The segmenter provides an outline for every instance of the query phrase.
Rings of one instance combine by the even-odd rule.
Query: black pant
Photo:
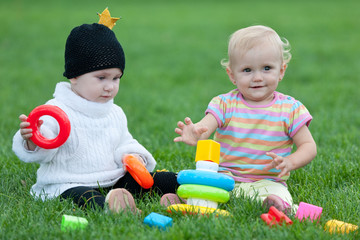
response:
[[[105,188],[93,188],[82,186],[72,188],[67,190],[60,195],[61,198],[66,199],[71,198],[75,204],[82,208],[89,208],[94,209],[99,208],[104,208],[106,194],[112,189],[119,188],[124,188],[128,190],[134,197],[141,197],[143,193],[150,192],[155,193],[161,195],[168,193],[175,193],[179,185],[177,181],[177,174],[172,172],[153,172],[155,173],[150,173],[153,177],[154,181],[154,185],[149,189],[143,189],[132,177],[129,173],[126,173],[114,186]]]

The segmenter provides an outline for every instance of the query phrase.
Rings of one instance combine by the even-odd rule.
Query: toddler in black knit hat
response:
[[[60,197],[65,199],[70,198],[80,207],[103,208],[107,205],[111,211],[117,213],[123,210],[138,212],[132,194],[136,195],[150,191],[160,194],[175,193],[178,186],[175,173],[165,172],[152,173],[154,180],[154,186],[149,189],[143,189],[126,170],[123,164],[123,158],[128,154],[132,154],[141,161],[149,172],[154,170],[156,162],[152,155],[129,133],[127,126],[127,119],[122,109],[112,101],[118,93],[120,79],[123,75],[125,67],[125,58],[123,49],[112,30],[101,24],[84,24],[73,29],[67,39],[65,51],[65,71],[63,75],[71,82],[59,82],[56,86],[53,99],[49,100],[46,104],[58,106],[68,115],[71,125],[71,130],[69,138],[62,146],[52,149],[42,149],[31,140],[32,132],[25,114],[20,115],[20,128],[13,138],[13,151],[23,162],[35,162],[40,164],[37,174],[37,182],[31,187],[31,192],[35,197],[44,200]],[[57,136],[59,130],[56,120],[48,116],[43,116],[40,121],[42,135],[47,138],[53,138]]]
[[[112,68],[119,68],[123,74],[125,66],[125,59],[124,52],[113,31],[101,24],[93,23],[95,24],[84,24],[73,29],[67,39],[65,50],[65,69],[64,76],[70,79],[86,73],[98,70]]]

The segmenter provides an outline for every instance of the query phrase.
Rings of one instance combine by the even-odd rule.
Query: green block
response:
[[[88,224],[88,223],[87,219],[80,217],[73,216],[69,215],[63,215],[61,225],[61,230],[64,231],[80,229],[85,229]]]

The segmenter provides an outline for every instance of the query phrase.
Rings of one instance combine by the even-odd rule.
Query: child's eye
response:
[[[268,71],[272,68],[269,66],[265,66],[264,69],[266,71]]]
[[[251,72],[251,69],[250,68],[246,68],[242,71],[245,72]]]
[[[116,81],[120,80],[120,77],[116,77],[112,79],[114,80],[112,81]]]
[[[104,80],[106,78],[103,76],[99,76],[98,79],[100,80]]]

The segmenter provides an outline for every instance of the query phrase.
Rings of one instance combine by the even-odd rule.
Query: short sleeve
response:
[[[293,137],[301,127],[305,125],[309,126],[310,123],[312,119],[312,117],[307,109],[301,102],[297,101],[296,100],[291,109],[291,111],[289,117],[289,124],[288,128],[289,136]]]
[[[210,102],[205,112],[205,114],[211,113],[216,119],[218,123],[218,127],[222,127],[225,124],[226,102],[221,96],[216,96],[218,97],[214,97]]]

